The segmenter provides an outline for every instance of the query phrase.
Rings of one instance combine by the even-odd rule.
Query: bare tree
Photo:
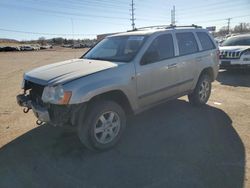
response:
[[[223,26],[223,28],[222,26],[218,32],[218,35],[223,36],[228,34],[228,30],[227,26]]]
[[[38,39],[38,43],[41,45],[46,45],[47,43],[46,39],[44,38],[46,37],[41,37]]]
[[[240,23],[240,24],[235,26],[234,28],[234,32],[239,33],[241,33],[250,32],[250,23]]]

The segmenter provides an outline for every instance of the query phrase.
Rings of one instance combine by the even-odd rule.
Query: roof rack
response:
[[[167,27],[166,28],[166,29],[171,28],[182,28],[185,27],[183,28],[188,27],[201,28],[202,28],[202,26],[194,25],[196,24],[188,25],[179,26],[173,25],[172,24]]]
[[[177,26],[175,25],[169,24],[171,25],[161,25],[151,26],[136,28],[134,30],[130,30],[127,32],[135,31],[139,31],[149,29],[169,29],[174,28],[172,29],[176,28],[179,28],[188,27],[186,28],[191,27],[197,28],[201,28],[203,27],[194,24],[190,25]]]

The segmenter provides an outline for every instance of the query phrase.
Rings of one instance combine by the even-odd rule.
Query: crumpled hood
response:
[[[101,71],[108,69],[113,68],[118,66],[118,64],[107,61],[96,60],[84,59],[71,59],[73,60],[69,60],[53,64],[51,64],[34,69],[24,74],[24,79],[41,85],[53,85],[62,84],[69,81],[85,76]]]
[[[221,51],[234,52],[241,52],[245,50],[250,49],[250,46],[223,46],[219,47],[220,52]]]

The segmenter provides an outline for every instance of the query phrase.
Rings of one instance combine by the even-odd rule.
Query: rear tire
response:
[[[211,92],[211,78],[206,74],[202,74],[200,77],[194,90],[191,94],[188,95],[189,102],[194,105],[197,106],[201,106],[206,104],[210,96]]]
[[[126,126],[126,117],[123,109],[116,103],[112,101],[97,101],[89,105],[88,109],[86,114],[85,119],[79,117],[78,130],[78,135],[81,141],[88,149],[96,151],[107,150],[114,146],[119,140]]]

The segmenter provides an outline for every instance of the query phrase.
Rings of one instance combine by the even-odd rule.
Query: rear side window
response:
[[[197,52],[198,52],[198,47],[194,34],[190,32],[186,32],[184,33],[176,33],[177,43],[178,41],[179,53],[180,55],[184,55],[191,54]]]
[[[173,39],[171,34],[164,34],[157,37],[156,37],[147,50],[143,57],[143,64],[147,64],[152,63],[166,59],[174,57],[174,48]]]
[[[214,49],[215,47],[215,46],[212,41],[210,37],[209,37],[207,33],[203,32],[197,32],[197,35],[199,39],[203,50],[207,50]]]

